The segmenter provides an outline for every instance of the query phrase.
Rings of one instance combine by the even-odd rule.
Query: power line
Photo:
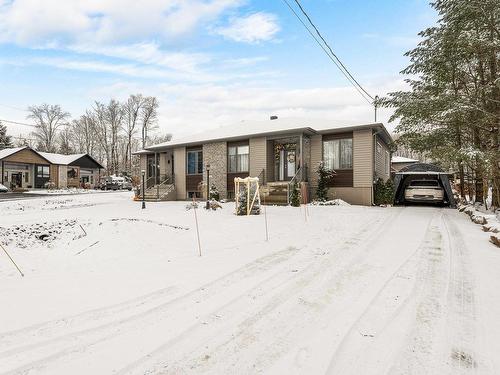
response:
[[[371,99],[374,100],[374,99],[361,85],[353,76],[339,58],[333,51],[329,44],[328,43],[322,35],[319,30],[313,22],[310,17],[302,6],[299,0],[294,0],[295,2],[299,7],[301,11],[307,19],[318,35],[327,47],[331,53],[339,63],[345,71],[365,94]]]
[[[36,128],[36,125],[32,124],[25,123],[13,121],[2,119],[0,119],[0,122],[3,122],[13,124],[25,126],[34,127]]]
[[[3,107],[12,109],[24,112],[28,112],[28,110],[26,109],[24,109],[17,107],[4,104],[1,104],[0,102],[0,106],[4,106]]]
[[[363,98],[366,101],[370,104],[373,104],[374,99],[359,83],[352,75],[331,48],[312,21],[298,1],[299,0],[294,0],[298,5],[302,12],[305,16],[323,42],[322,44],[318,39],[287,0],[282,0],[299,21],[302,25],[325,53],[328,57],[337,67],[345,77],[358,92]]]

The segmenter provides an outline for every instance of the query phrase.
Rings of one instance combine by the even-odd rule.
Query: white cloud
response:
[[[15,0],[0,2],[0,41],[14,42],[27,45],[53,43],[90,43],[103,44],[133,40],[138,41],[151,38],[161,38],[165,40],[190,32],[204,22],[213,20],[227,10],[239,6],[242,0],[104,0]]]
[[[372,122],[374,117],[373,107],[367,104],[352,87],[287,89],[262,86],[204,84],[161,84],[154,86],[144,86],[121,82],[113,86],[103,87],[88,94],[90,98],[100,97],[105,98],[114,97],[116,92],[130,93],[137,92],[158,96],[160,103],[160,126],[162,132],[169,132],[178,138],[188,134],[245,120],[257,119],[264,120],[275,114],[282,118],[291,117],[331,119],[335,123],[350,124],[360,124]],[[402,80],[390,77],[376,87],[366,87],[371,90],[379,92],[381,96],[388,92],[407,88]],[[392,113],[392,109],[378,109],[379,120],[386,123]]]
[[[158,43],[152,42],[139,42],[141,43],[114,45],[106,45],[102,46],[90,44],[82,44],[72,45],[67,48],[72,51],[85,54],[93,54],[124,59],[150,65],[155,65],[159,67],[165,67],[177,71],[192,73],[198,73],[198,69],[200,65],[209,63],[212,59],[208,55],[200,53],[194,53],[172,52],[161,49]]]
[[[271,40],[280,29],[275,15],[262,12],[258,12],[249,15],[245,17],[235,18],[232,19],[227,26],[216,28],[214,32],[228,39],[239,42],[254,43]]]

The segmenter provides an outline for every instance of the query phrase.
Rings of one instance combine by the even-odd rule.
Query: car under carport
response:
[[[395,174],[394,184],[395,192],[394,205],[400,205],[408,203],[405,197],[405,191],[412,182],[412,181],[425,179],[438,181],[439,184],[444,190],[443,204],[447,205],[451,207],[456,207],[456,205],[451,186],[449,175],[436,165],[424,163],[414,163],[416,164],[408,165]]]

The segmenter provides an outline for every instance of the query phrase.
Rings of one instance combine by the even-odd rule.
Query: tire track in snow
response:
[[[445,355],[444,360],[451,361],[451,365],[454,374],[467,374],[479,372],[481,354],[475,350],[477,346],[476,333],[476,322],[477,318],[476,314],[474,277],[471,272],[471,265],[468,253],[468,249],[464,246],[464,241],[460,232],[449,218],[445,215],[444,222],[451,251],[450,266],[450,285],[447,298],[449,307],[448,320],[447,326],[449,339],[452,346]]]
[[[228,304],[206,316],[205,319],[211,322],[210,326],[195,324],[178,336],[166,342],[142,358],[119,371],[118,374],[153,373],[181,373],[189,368],[192,372],[213,373],[245,373],[262,372],[286,351],[291,338],[296,332],[305,328],[302,321],[306,315],[308,324],[314,322],[316,315],[324,310],[339,283],[347,281],[352,274],[350,268],[357,266],[378,236],[380,228],[395,221],[402,211],[398,210],[377,225],[372,224],[367,232],[365,227],[345,242],[345,246],[339,248],[325,259],[319,258],[308,267],[284,281],[280,287],[275,287],[267,282],[254,289],[248,294],[244,294]],[[242,362],[251,345],[259,352],[252,364],[247,360],[248,369],[242,370]],[[225,370],[218,369],[213,372],[207,358],[214,362],[215,357],[225,357]],[[341,265],[338,273],[331,275],[333,266],[339,263],[339,256],[342,252],[349,255],[348,259]],[[270,337],[264,342],[259,342],[258,337],[259,332],[265,332]],[[321,294],[311,297],[319,287]],[[212,318],[217,316],[226,317],[223,321]],[[361,241],[365,246],[357,247]],[[279,317],[287,317],[285,321]],[[197,343],[194,349],[192,343]],[[365,236],[360,236],[363,231]]]
[[[408,323],[408,316],[412,314],[412,309],[420,287],[416,282],[417,269],[427,269],[429,262],[434,263],[436,254],[435,239],[438,232],[437,225],[440,220],[441,214],[436,212],[429,220],[422,242],[404,260],[389,277],[373,297],[342,339],[331,359],[326,374],[335,374],[386,373],[394,358],[395,352],[399,350],[398,344],[402,344],[404,331],[400,328]]]
[[[28,363],[9,372],[14,373],[26,372],[35,369],[42,370],[52,363],[58,362],[69,356],[84,356],[86,351],[107,343],[111,340],[125,334],[131,330],[140,330],[144,324],[151,326],[158,321],[160,314],[163,319],[173,314],[172,308],[182,309],[189,308],[197,297],[202,302],[211,298],[218,292],[218,288],[227,288],[237,283],[246,277],[254,276],[256,270],[265,271],[280,263],[288,260],[291,255],[284,255],[282,260],[273,259],[278,253],[274,253],[252,263],[257,263],[252,267],[247,265],[226,275],[215,281],[171,301],[140,314],[136,314],[121,320],[79,332],[74,332],[37,345],[38,349],[54,343],[55,347],[46,349],[53,354],[46,355],[47,353],[37,360],[32,360]],[[255,287],[262,290],[264,285],[269,285],[271,281],[276,282],[275,278],[279,272],[262,281],[262,286]],[[261,267],[262,259],[270,258],[270,262]],[[361,232],[373,224],[368,222],[361,228]],[[283,252],[297,253],[298,249],[289,249]],[[32,350],[36,348],[32,347],[24,349]],[[350,237],[356,237],[356,233]],[[19,352],[9,354],[21,354]],[[228,304],[232,305],[233,301]]]
[[[291,247],[257,259],[219,278],[183,295],[173,298],[169,294],[164,296],[160,293],[139,297],[131,303],[123,303],[77,315],[75,320],[73,317],[65,318],[7,333],[0,336],[1,341],[6,340],[22,342],[26,339],[33,340],[33,336],[43,335],[48,336],[55,336],[37,343],[16,347],[0,352],[0,359],[15,356],[41,348],[53,346],[52,350],[57,352],[50,356],[51,360],[74,351],[80,345],[74,345],[74,342],[83,341],[88,337],[94,342],[101,342],[102,339],[93,336],[112,331],[119,334],[121,326],[129,325],[155,314],[159,314],[170,309],[173,305],[191,301],[200,295],[205,299],[209,298],[210,294],[218,291],[218,289],[228,287],[246,278],[255,276],[255,272],[264,272],[275,266],[288,260],[299,252],[297,248]],[[111,320],[93,327],[81,330],[79,325],[85,322],[91,322],[96,315],[105,316],[111,315]],[[149,299],[155,303],[144,311],[137,312],[136,306]],[[77,330],[68,333],[66,322],[73,323]],[[123,316],[116,316],[112,311],[122,308]],[[57,348],[66,345],[73,345],[58,352]],[[162,297],[167,297],[167,301],[162,301]],[[17,369],[14,373],[21,370]]]

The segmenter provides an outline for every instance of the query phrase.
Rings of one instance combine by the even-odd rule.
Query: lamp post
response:
[[[206,164],[207,182],[207,197],[206,208],[207,210],[210,209],[210,186],[209,182],[210,174],[209,175],[210,169],[210,164],[208,163]]]
[[[144,170],[141,171],[142,177],[142,209],[144,209],[146,208],[145,203],[145,175],[146,171]]]

